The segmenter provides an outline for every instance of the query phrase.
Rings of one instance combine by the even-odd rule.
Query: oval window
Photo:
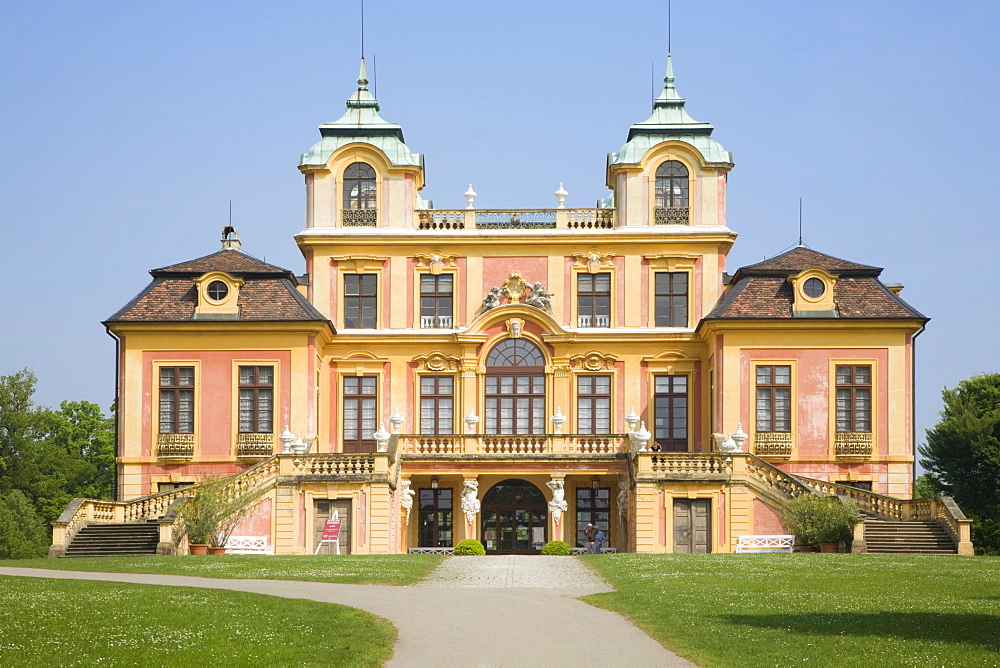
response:
[[[215,301],[222,301],[228,296],[229,288],[226,283],[217,280],[212,282],[208,285],[207,292],[209,298]]]
[[[805,295],[811,298],[817,298],[823,295],[825,291],[825,284],[821,279],[815,278],[808,278],[804,284],[803,291]]]

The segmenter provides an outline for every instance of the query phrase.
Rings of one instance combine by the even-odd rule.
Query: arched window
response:
[[[376,225],[375,215],[377,206],[375,171],[369,164],[359,162],[349,165],[344,173],[344,214],[343,221],[345,225]]]
[[[529,435],[545,433],[545,388],[544,357],[541,350],[533,343],[524,339],[512,339],[508,338],[497,344],[489,353],[486,360],[485,393],[486,407],[485,434]]]
[[[688,207],[689,174],[684,164],[678,161],[671,160],[663,163],[656,169],[655,207],[659,209],[682,207]]]

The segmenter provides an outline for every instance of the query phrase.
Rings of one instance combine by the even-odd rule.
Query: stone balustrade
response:
[[[558,229],[565,230],[588,229],[612,229],[615,225],[614,209],[485,209],[441,210],[435,209],[418,211],[418,230],[513,229],[522,230],[531,229]]]
[[[417,455],[462,455],[466,454],[521,455],[573,454],[612,455],[625,451],[627,434],[592,435],[570,434],[507,435],[462,434],[446,435],[432,435],[402,434],[399,441],[403,453]]]

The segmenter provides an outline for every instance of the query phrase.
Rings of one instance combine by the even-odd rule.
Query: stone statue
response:
[[[629,507],[629,499],[628,492],[629,482],[626,480],[621,480],[618,482],[619,492],[617,496],[618,511],[620,516],[623,520],[628,517]]]
[[[551,480],[545,484],[552,490],[553,495],[553,499],[548,502],[548,507],[556,524],[560,522],[561,513],[568,511],[568,506],[564,496],[564,480]]]
[[[411,489],[411,481],[407,480],[401,480],[401,494],[400,503],[405,512],[405,517],[406,523],[408,523],[409,515],[413,505],[413,498],[416,494],[414,490]]]
[[[501,291],[499,287],[493,286],[483,299],[482,306],[482,312],[485,312],[497,307],[500,305]]]
[[[461,503],[462,509],[466,516],[468,525],[474,524],[475,516],[479,513],[481,506],[478,496],[478,481],[472,480],[466,480],[463,484],[463,490],[461,496]]]
[[[531,288],[532,292],[531,296],[526,299],[525,303],[529,305],[534,306],[543,310],[551,311],[551,298],[555,294],[546,290],[540,282],[535,282]]]

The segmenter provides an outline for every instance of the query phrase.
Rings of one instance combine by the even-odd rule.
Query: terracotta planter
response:
[[[808,546],[804,545],[800,545],[795,547],[795,552],[816,552],[818,548],[815,546],[810,545]]]
[[[226,551],[226,547],[220,547],[208,546],[208,555],[224,555]]]
[[[191,543],[189,546],[189,553],[192,555],[206,555],[208,552],[208,545],[206,544]]]
[[[821,553],[836,553],[838,549],[838,543],[824,543],[820,542],[819,545],[819,549]]]

